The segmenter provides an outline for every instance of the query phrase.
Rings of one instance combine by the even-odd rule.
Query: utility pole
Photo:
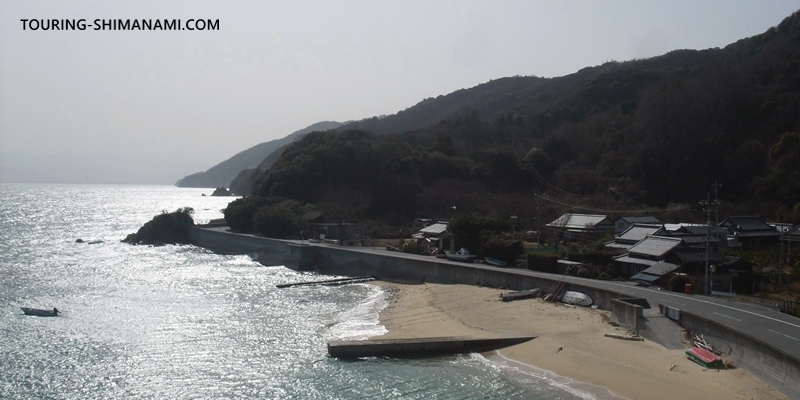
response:
[[[541,195],[541,191],[539,191],[539,195],[537,197],[537,247],[541,245],[540,236],[540,211]]]
[[[718,204],[719,206],[718,190],[722,188],[722,184],[716,182],[712,185],[712,188],[715,192],[715,200],[714,205],[715,203],[716,224],[719,225],[719,221]]]
[[[710,202],[710,192],[707,192],[707,200],[700,202],[706,206],[707,216],[707,232],[705,244],[705,275],[704,292],[706,295],[710,295],[712,291],[712,279],[710,265],[710,246],[711,220],[711,207],[713,205],[716,216],[717,224],[718,226],[718,207],[719,203],[717,190],[723,185],[716,183],[711,186],[715,193],[715,202]],[[719,238],[715,229],[715,236],[718,246],[719,244]]]
[[[705,271],[704,294],[709,295],[711,290],[710,279],[709,254],[709,245],[711,224],[710,211],[711,213],[710,202],[710,193],[707,193],[707,200],[703,203],[706,205],[707,215],[707,235],[705,245]]]

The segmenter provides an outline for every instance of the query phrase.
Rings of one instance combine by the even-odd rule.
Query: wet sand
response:
[[[605,333],[628,334],[626,329],[609,325],[610,311],[548,303],[536,298],[503,303],[498,296],[503,290],[463,285],[403,285],[375,282],[389,292],[389,305],[381,312],[380,319],[389,332],[374,339],[447,336],[495,337],[512,334],[537,336],[535,340],[483,355],[492,360],[533,370],[545,370],[581,383],[571,385],[590,391],[599,398],[659,399],[692,398],[717,399],[784,399],[788,398],[742,369],[708,370],[687,359],[682,350],[669,350],[651,341],[628,341],[604,337]]]

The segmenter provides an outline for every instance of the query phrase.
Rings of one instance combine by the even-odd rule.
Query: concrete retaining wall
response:
[[[745,369],[761,380],[785,394],[790,398],[800,399],[800,360],[791,357],[780,350],[768,344],[715,322],[690,313],[685,310],[681,310],[681,325],[696,334],[703,334],[704,339],[716,349],[724,353],[728,353],[737,363],[737,367]]]
[[[295,270],[312,270],[331,275],[372,276],[385,281],[405,283],[428,282],[446,284],[465,284],[521,290],[538,287],[547,292],[557,280],[527,275],[526,271],[475,264],[458,263],[431,257],[410,255],[398,253],[366,251],[357,247],[312,246],[303,244],[193,227],[189,235],[198,245],[226,254],[259,253],[259,261],[267,265],[284,265]],[[697,333],[702,333],[717,349],[731,349],[731,356],[745,369],[791,398],[800,398],[800,360],[792,358],[771,346],[712,321],[690,314],[683,310],[681,314],[681,325]],[[590,296],[599,308],[613,311],[617,306],[617,315],[622,316],[625,326],[630,323],[637,330],[643,313],[641,306],[624,302],[618,299],[629,297],[618,293],[573,283],[568,283],[566,290],[582,292]]]
[[[611,299],[611,305],[612,317],[616,322],[630,330],[637,332],[640,328],[640,322],[643,317],[643,307],[639,305],[630,303],[619,299]]]

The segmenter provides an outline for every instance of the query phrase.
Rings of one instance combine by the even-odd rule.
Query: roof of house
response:
[[[442,223],[438,222],[420,230],[419,232],[424,234],[433,235],[437,235],[441,234],[446,231],[448,224],[446,223]]]
[[[579,214],[566,213],[547,225],[548,227],[552,227],[583,230],[581,229],[593,229],[598,228],[598,225],[605,225],[609,228],[613,227],[612,223],[607,219],[605,215]]]
[[[642,271],[642,273],[646,273],[648,274],[662,276],[674,271],[680,267],[680,265],[664,262],[658,262],[652,266]]]
[[[679,238],[672,238],[656,236],[648,236],[644,239],[643,239],[634,245],[629,249],[629,253],[638,255],[642,255],[656,257],[662,257],[667,253],[679,245],[683,241]]]
[[[643,281],[651,284],[662,277],[663,276],[647,274],[643,272],[641,272],[631,277],[630,280],[635,281]]]
[[[659,262],[658,261],[633,257],[628,254],[619,256],[613,257],[614,260],[619,262],[626,263],[642,265],[651,266]]]
[[[706,254],[705,249],[699,248],[679,248],[675,249],[674,253],[682,263],[696,263],[705,261]],[[724,261],[725,256],[715,250],[709,251],[709,262],[719,262]]]
[[[611,241],[613,242],[609,242],[604,245],[605,247],[610,248],[627,250],[634,244],[628,244],[618,243]]]
[[[640,224],[636,223],[618,235],[615,236],[615,241],[634,243],[639,241],[656,232],[661,229],[661,225],[654,225]]]
[[[660,224],[660,221],[654,217],[650,215],[645,215],[643,216],[625,216],[619,217],[614,220],[615,223],[620,220],[622,220],[628,223],[651,224]]]
[[[772,227],[765,222],[761,217],[755,216],[735,216],[727,218],[718,225],[731,228],[739,232],[748,231],[770,231],[777,232],[774,227]]]

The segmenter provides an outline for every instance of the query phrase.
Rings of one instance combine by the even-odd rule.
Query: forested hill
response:
[[[632,77],[634,81],[626,84],[640,85],[651,79],[656,79],[667,70],[683,68],[696,68],[719,58],[722,53],[720,49],[702,51],[686,50],[674,51],[662,56],[633,62],[636,66],[614,62],[595,67],[588,67],[567,76],[549,79],[532,76],[519,76],[496,79],[471,88],[458,90],[452,93],[422,100],[418,104],[392,115],[368,118],[342,125],[338,130],[342,131],[355,129],[373,132],[378,134],[393,133],[400,133],[422,128],[435,124],[442,120],[459,118],[475,114],[483,118],[492,117],[501,112],[520,111],[528,103],[546,96],[556,100],[559,95],[566,96],[573,87],[583,85],[587,79],[599,75],[613,74],[628,70],[635,69],[637,76]],[[637,88],[627,88],[630,93]]]
[[[680,50],[649,59],[607,63],[558,78],[515,77],[499,79],[422,102],[394,115],[363,120],[343,126],[340,133],[315,133],[288,146],[273,166],[255,177],[254,193],[261,196],[281,196],[309,204],[349,204],[365,218],[401,221],[419,215],[442,215],[450,208],[507,216],[531,216],[536,206],[536,191],[558,200],[551,211],[612,210],[620,213],[677,203],[694,203],[705,197],[712,183],[722,183],[719,195],[728,208],[800,223],[800,19],[797,12],[763,34],[738,41],[722,49]]]
[[[266,158],[276,150],[312,131],[323,131],[339,127],[342,123],[331,121],[322,121],[292,133],[286,137],[262,143],[240,152],[228,159],[212,167],[204,172],[199,172],[185,177],[176,182],[175,186],[182,187],[199,187],[204,188],[229,187],[233,179],[243,170],[256,167]]]

